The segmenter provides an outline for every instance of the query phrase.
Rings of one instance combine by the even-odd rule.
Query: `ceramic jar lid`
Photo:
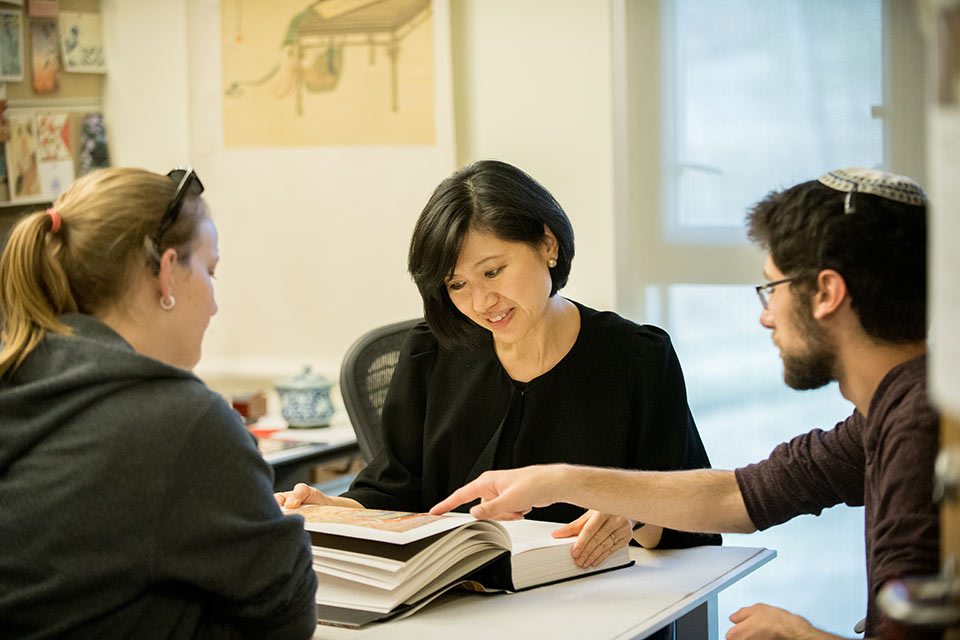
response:
[[[305,366],[301,373],[291,377],[279,381],[275,384],[278,390],[299,390],[329,387],[332,385],[331,381],[321,375],[312,373],[311,366]]]

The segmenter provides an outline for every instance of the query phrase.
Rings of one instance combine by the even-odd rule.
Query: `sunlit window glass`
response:
[[[751,285],[673,285],[666,289],[669,311],[664,320],[673,338],[684,369],[690,404],[713,467],[732,469],[766,458],[775,446],[813,428],[829,429],[852,413],[853,405],[841,397],[836,382],[818,390],[801,392],[788,388],[783,381],[779,352],[771,341],[770,332],[759,324],[760,303]],[[763,602],[795,612],[820,628],[848,637],[866,609],[866,592],[863,509],[839,505],[824,511],[819,517],[802,516],[766,531],[747,535],[724,535],[724,545],[776,548],[779,557],[755,573],[720,593],[718,605],[721,638],[732,625],[726,617],[741,607]]]
[[[670,125],[665,176],[668,228],[713,227],[742,227],[744,209],[774,187],[793,184],[837,167],[854,166],[881,167],[883,163],[883,128],[879,113],[883,102],[882,11],[881,0],[665,0],[665,113]]]

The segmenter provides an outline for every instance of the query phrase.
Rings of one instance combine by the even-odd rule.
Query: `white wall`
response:
[[[188,161],[189,137],[186,21],[186,0],[167,0],[160,2],[145,0],[100,0],[103,15],[104,43],[109,69],[104,88],[104,109],[106,113],[111,156],[115,166],[135,166],[157,171],[164,171]]]
[[[420,299],[405,270],[407,244],[413,223],[436,184],[457,166],[479,158],[498,158],[521,166],[551,190],[571,217],[577,237],[577,253],[567,295],[597,308],[613,308],[615,300],[610,22],[610,3],[555,0],[547,12],[539,0],[453,0],[449,18],[445,1],[435,3],[435,22],[451,24],[452,43],[441,28],[436,45],[438,86],[449,85],[437,98],[437,146],[413,148],[340,147],[224,150],[222,142],[218,1],[212,0],[102,0],[109,67],[105,106],[115,166],[136,165],[160,172],[187,162],[196,167],[207,189],[205,195],[219,229],[222,260],[216,285],[220,310],[208,332],[199,372],[210,379],[230,374],[270,379],[295,372],[303,364],[312,364],[323,373],[335,375],[347,346],[367,328],[421,314]],[[454,151],[453,94],[456,100],[456,155]]]

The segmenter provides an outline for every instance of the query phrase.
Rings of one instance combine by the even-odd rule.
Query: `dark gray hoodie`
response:
[[[227,638],[232,631],[254,638],[308,638],[315,629],[315,587],[309,544],[300,518],[284,518],[272,497],[272,474],[234,411],[194,375],[139,354],[116,333],[92,317],[78,314],[62,318],[75,331],[71,338],[49,333],[11,378],[0,381],[0,638]]]

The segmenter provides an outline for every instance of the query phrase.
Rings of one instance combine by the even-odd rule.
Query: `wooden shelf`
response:
[[[3,209],[34,208],[38,205],[40,205],[52,203],[53,199],[44,197],[36,197],[38,198],[33,198],[16,201],[0,201],[0,214],[4,214],[8,213]]]

